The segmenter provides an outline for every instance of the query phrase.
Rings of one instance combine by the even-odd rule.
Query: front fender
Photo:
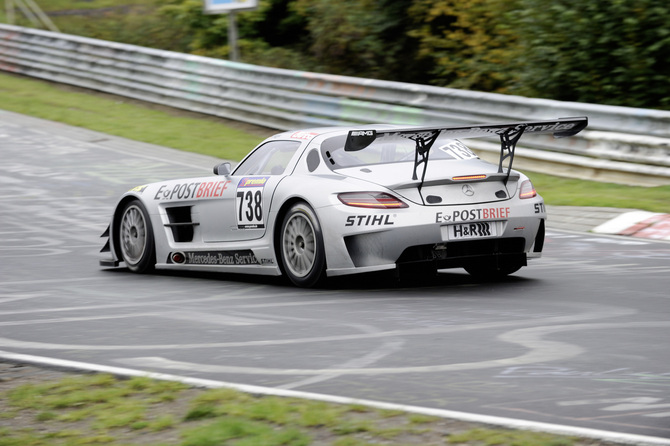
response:
[[[107,239],[103,247],[100,252],[102,253],[109,252],[110,258],[99,260],[100,266],[109,267],[117,267],[122,260],[122,256],[120,252],[118,236],[122,210],[127,203],[135,199],[141,200],[146,207],[146,203],[142,199],[139,189],[147,186],[140,186],[127,192],[120,198],[115,207],[109,224],[101,237],[106,237]]]

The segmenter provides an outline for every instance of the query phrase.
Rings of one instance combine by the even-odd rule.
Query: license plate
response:
[[[456,240],[476,238],[492,237],[497,236],[497,225],[493,222],[476,222],[472,223],[466,223],[446,226],[449,240]]]

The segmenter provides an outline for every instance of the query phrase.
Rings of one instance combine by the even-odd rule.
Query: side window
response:
[[[258,175],[280,175],[284,173],[293,156],[301,144],[301,141],[270,141],[260,146],[256,149],[238,165],[233,174],[237,176]]]

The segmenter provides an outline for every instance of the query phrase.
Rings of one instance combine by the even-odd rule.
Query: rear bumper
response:
[[[406,212],[402,210],[389,211],[381,217],[363,218],[356,216],[355,222],[361,221],[362,225],[348,226],[344,224],[334,227],[337,222],[350,222],[350,208],[330,209],[328,217],[321,219],[325,222],[326,246],[328,263],[327,274],[333,276],[412,267],[441,269],[467,267],[474,264],[481,265],[491,262],[497,265],[512,263],[523,266],[527,265],[527,259],[540,257],[543,247],[545,214],[535,213],[533,203],[529,200],[528,206],[511,207],[510,216],[505,219],[474,220],[467,223],[482,221],[497,225],[496,235],[462,240],[450,240],[445,227],[461,222],[445,221],[436,218],[437,210]],[[331,230],[342,232],[343,225],[347,230],[339,237],[327,236]],[[372,224],[373,220],[382,223]],[[427,223],[416,224],[422,221]]]

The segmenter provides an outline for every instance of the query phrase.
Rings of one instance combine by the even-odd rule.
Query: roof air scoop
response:
[[[344,150],[347,152],[359,151],[368,147],[371,143],[375,141],[377,134],[375,130],[351,130],[348,134],[345,144]]]

